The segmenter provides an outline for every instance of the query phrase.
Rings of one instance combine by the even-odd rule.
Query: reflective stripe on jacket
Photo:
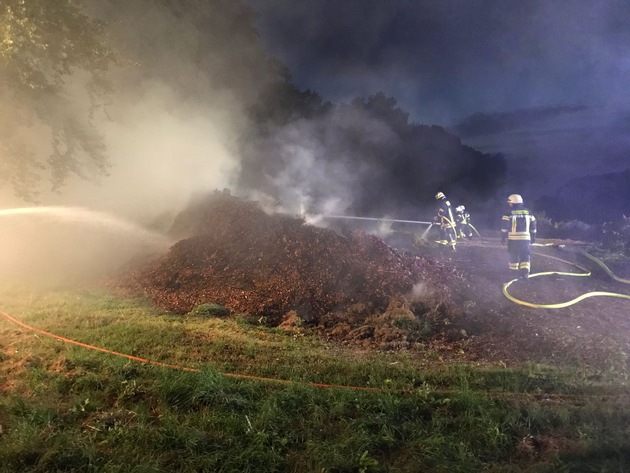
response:
[[[455,225],[455,221],[453,215],[452,208],[450,202],[446,198],[442,198],[438,204],[438,217],[442,228],[453,228]]]
[[[521,206],[515,206],[510,212],[511,213],[502,216],[502,232],[503,236],[507,235],[507,240],[530,240],[536,237],[536,220],[533,214],[527,209]]]

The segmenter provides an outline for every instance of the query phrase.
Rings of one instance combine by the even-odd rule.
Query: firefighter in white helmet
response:
[[[441,239],[437,241],[438,243],[449,246],[455,251],[456,241],[455,225],[456,225],[450,202],[446,198],[445,193],[439,192],[435,195],[435,199],[438,201],[437,214],[433,221],[440,225]]]
[[[466,209],[464,205],[460,205],[455,208],[455,221],[459,238],[473,238],[473,232],[470,221],[470,213]]]
[[[516,272],[521,279],[528,279],[530,272],[531,244],[535,242],[537,229],[536,226],[536,219],[529,209],[524,207],[522,195],[517,194],[513,194],[508,197],[507,202],[509,206],[509,210],[502,218],[502,226],[501,231],[502,243],[508,242],[509,268],[512,272]]]

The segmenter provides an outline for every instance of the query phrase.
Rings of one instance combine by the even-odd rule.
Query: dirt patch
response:
[[[463,274],[462,282],[452,287],[453,300],[465,311],[464,316],[456,319],[455,324],[467,332],[467,338],[458,342],[470,360],[499,361],[509,364],[532,363],[566,364],[599,370],[612,370],[627,371],[630,367],[630,300],[611,297],[591,297],[565,308],[552,309],[528,307],[511,302],[503,293],[503,284],[514,277],[507,268],[507,252],[496,237],[479,240],[459,242],[457,254],[449,254],[437,248],[424,247],[418,250],[446,265],[450,265]],[[508,292],[519,300],[536,304],[552,304],[570,301],[592,291],[630,294],[630,285],[615,282],[594,263],[580,254],[585,247],[574,242],[553,242],[555,246],[535,249],[532,258],[532,273],[559,272],[584,273],[583,268],[593,273],[587,277],[576,277],[559,274],[541,275],[524,282],[518,281],[509,287]],[[618,263],[617,269],[626,267]]]

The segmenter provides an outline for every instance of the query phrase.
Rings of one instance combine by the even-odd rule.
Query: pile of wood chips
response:
[[[280,214],[266,214],[256,202],[216,193],[197,202],[179,215],[172,228],[172,234],[183,236],[165,255],[126,277],[126,284],[139,289],[163,309],[184,315],[200,304],[212,303],[224,306],[232,312],[263,317],[273,324],[279,325],[289,312],[297,313],[302,320],[315,325],[326,314],[339,313],[358,304],[375,312],[387,310],[393,300],[405,300],[415,286],[440,280],[447,285],[452,272],[438,263],[393,249],[378,237],[361,232],[356,232],[343,236],[331,230],[306,224],[301,218]]]

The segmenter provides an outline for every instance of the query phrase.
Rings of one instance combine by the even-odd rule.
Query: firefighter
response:
[[[464,205],[460,205],[455,208],[455,221],[457,228],[456,230],[458,234],[459,238],[473,238],[473,230],[470,223],[470,214],[466,210]]]
[[[525,280],[529,278],[530,270],[531,244],[535,242],[536,234],[537,230],[536,225],[536,219],[529,209],[524,207],[522,195],[517,194],[513,194],[508,197],[507,202],[509,206],[509,211],[502,218],[502,224],[501,233],[502,243],[507,243],[509,259],[509,269],[517,274],[519,278]]]
[[[456,242],[455,221],[450,203],[442,192],[438,192],[435,196],[435,198],[438,202],[437,210],[437,214],[434,218],[434,220],[440,227],[441,239],[436,242],[441,244],[450,246],[453,251],[455,251]]]

